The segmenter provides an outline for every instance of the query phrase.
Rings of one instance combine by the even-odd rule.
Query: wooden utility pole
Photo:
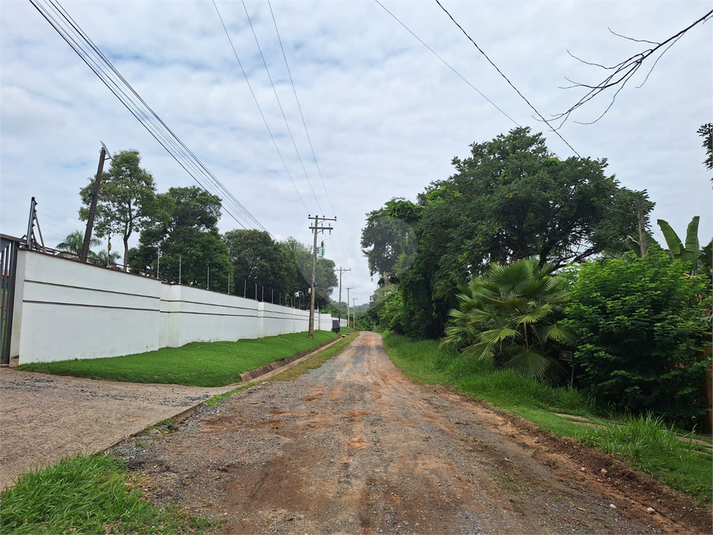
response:
[[[341,294],[342,286],[342,273],[344,272],[351,271],[351,268],[339,268],[338,271],[340,272],[339,283],[339,292],[338,313],[338,318],[341,323],[341,302],[342,292]]]
[[[309,227],[314,233],[313,258],[310,302],[309,329],[309,338],[314,339],[314,323],[315,293],[316,270],[317,256],[317,236],[318,232],[323,232],[328,229],[330,232],[334,229],[330,226],[320,226],[320,221],[336,221],[337,217],[331,218],[307,215],[309,220],[314,220],[314,225]]]
[[[642,196],[640,195],[636,197],[636,202],[638,218],[639,241],[641,257],[646,256],[648,247],[646,231],[645,230],[644,217]]]
[[[95,179],[89,214],[86,227],[82,250],[80,257],[80,261],[85,262],[87,261],[96,209],[99,191],[103,170],[104,163],[107,156],[107,149],[102,142],[102,146],[97,173]]]
[[[347,292],[347,317],[348,327],[350,324],[350,310],[349,301],[350,303],[349,295],[349,291],[352,289],[354,289],[354,287],[348,287],[346,288]]]

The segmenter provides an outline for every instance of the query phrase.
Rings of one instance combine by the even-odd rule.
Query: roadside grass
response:
[[[97,379],[143,383],[161,383],[208,387],[224,386],[241,381],[240,374],[272,362],[318,346],[340,336],[330,331],[315,331],[313,340],[309,339],[307,333],[296,333],[256,339],[245,339],[232,342],[193,342],[177,348],[163,348],[156,351],[119,357],[90,359],[81,359],[44,363],[33,363],[21,365],[17,369],[60,375],[67,375]]]
[[[171,533],[199,533],[215,527],[216,523],[206,518],[189,515],[176,507],[160,508],[151,505],[137,488],[137,476],[128,472],[123,462],[110,455],[97,454],[89,456],[81,455],[64,459],[57,464],[41,470],[27,472],[19,477],[17,484],[0,494],[0,532],[18,534],[101,533],[137,533],[148,534]]]
[[[266,380],[269,381],[291,381],[313,369],[319,368],[326,362],[341,353],[357,336],[358,332],[351,331],[346,337],[320,352],[276,375]]]
[[[676,429],[651,416],[602,415],[595,411],[594,401],[575,389],[558,387],[521,376],[510,370],[500,370],[487,363],[464,356],[449,348],[438,349],[438,341],[412,340],[406,337],[390,333],[382,335],[384,346],[391,359],[408,377],[424,383],[449,385],[461,392],[522,416],[556,435],[574,438],[608,453],[620,455],[633,467],[649,474],[659,481],[696,499],[699,504],[710,504],[713,484],[713,466],[710,447],[706,448],[690,439],[702,439],[709,443],[709,437],[678,433]],[[580,417],[593,426],[584,426],[567,417],[558,416],[558,413]]]

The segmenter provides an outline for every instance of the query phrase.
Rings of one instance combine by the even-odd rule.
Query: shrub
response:
[[[705,371],[711,359],[703,354],[704,347],[710,344],[710,333],[704,320],[706,284],[704,278],[687,275],[684,264],[672,262],[662,250],[655,248],[644,258],[627,255],[620,259],[604,259],[583,264],[571,289],[571,299],[565,311],[565,326],[579,338],[574,360],[579,369],[578,382],[596,399],[598,404],[636,413],[652,411],[670,421],[677,421],[689,426],[706,411],[704,385]]]

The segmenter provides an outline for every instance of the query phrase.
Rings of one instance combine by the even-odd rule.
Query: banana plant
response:
[[[698,237],[699,216],[694,216],[687,229],[685,246],[672,228],[669,223],[662,219],[658,219],[657,223],[661,229],[667,244],[670,253],[675,260],[691,263],[691,273],[694,274],[697,272],[699,265],[700,247]]]

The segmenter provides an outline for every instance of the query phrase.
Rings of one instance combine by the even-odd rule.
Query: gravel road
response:
[[[164,419],[172,417],[211,397],[235,387],[204,388],[173,385],[143,384],[103,381],[19,371],[5,367],[0,370],[0,489],[13,482],[17,475],[32,468],[52,464],[67,456],[93,453],[106,449],[122,439]]]
[[[214,408],[205,407],[185,421],[179,430],[162,436],[150,435],[124,441],[112,451],[128,460],[131,467],[142,472],[145,492],[158,504],[181,504],[185,509],[223,521],[218,530],[224,533],[619,533],[710,532],[710,515],[700,509],[693,511],[690,501],[666,490],[610,458],[550,436],[527,423],[513,420],[442,388],[415,385],[404,378],[384,354],[379,335],[363,332],[340,356],[292,382],[267,382],[230,397]],[[653,505],[657,513],[645,513]]]

